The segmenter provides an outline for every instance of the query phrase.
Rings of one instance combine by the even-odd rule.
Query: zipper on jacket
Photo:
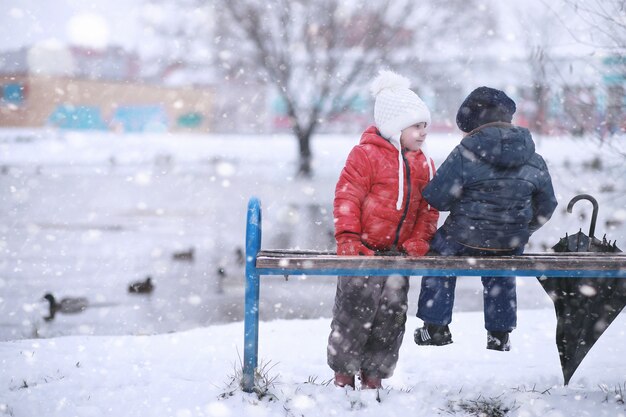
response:
[[[402,215],[398,226],[396,232],[395,240],[394,241],[393,246],[397,248],[398,240],[399,242],[400,232],[409,209],[411,194],[411,188],[410,167],[405,157],[404,153],[401,153],[402,157],[405,168],[405,171],[407,179],[406,183],[407,185],[407,196],[404,210]],[[401,192],[405,192],[402,189]]]

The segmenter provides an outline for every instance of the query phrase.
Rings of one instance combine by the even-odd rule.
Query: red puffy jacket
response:
[[[427,162],[431,164],[434,174],[434,163],[421,152],[406,152],[404,156],[404,188],[403,203],[400,210],[396,209],[399,182],[398,151],[390,142],[381,137],[375,126],[371,126],[363,133],[360,143],[350,152],[335,189],[334,209],[335,235],[339,249],[345,243],[359,241],[374,250],[382,250],[397,249],[414,256],[424,255],[428,250],[430,241],[437,229],[438,211],[428,205],[421,195],[422,190],[430,180]]]

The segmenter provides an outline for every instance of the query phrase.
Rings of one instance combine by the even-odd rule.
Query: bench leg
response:
[[[253,392],[255,381],[254,377],[258,362],[259,305],[260,277],[256,269],[256,260],[261,244],[261,209],[259,199],[252,197],[249,202],[248,207],[246,234],[246,279],[245,300],[244,323],[244,350],[242,388],[244,392]]]
[[[259,278],[258,274],[247,274],[246,279],[245,304],[244,328],[245,326],[244,342],[243,386],[243,391],[248,392],[252,392],[254,387],[254,375],[258,362],[258,354],[259,300]]]

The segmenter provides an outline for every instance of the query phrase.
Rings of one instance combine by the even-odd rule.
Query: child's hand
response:
[[[344,256],[374,256],[374,251],[370,249],[363,245],[360,241],[351,240],[347,240],[342,242],[338,242],[337,247],[337,254]]]
[[[424,256],[429,250],[429,245],[426,241],[419,239],[409,239],[403,243],[402,247],[406,253],[410,256]]]

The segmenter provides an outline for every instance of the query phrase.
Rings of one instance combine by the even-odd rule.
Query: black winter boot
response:
[[[487,349],[499,351],[510,351],[511,345],[509,335],[510,332],[488,332],[487,343]]]
[[[426,323],[424,323],[424,326],[415,330],[414,335],[415,343],[419,345],[441,346],[453,343],[451,336],[451,333],[447,325],[443,326]]]

